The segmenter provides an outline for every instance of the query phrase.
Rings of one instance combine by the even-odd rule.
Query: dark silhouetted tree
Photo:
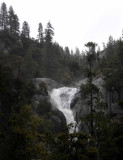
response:
[[[30,37],[30,28],[28,24],[28,22],[24,21],[23,23],[22,30],[21,34],[25,37],[28,38]]]
[[[87,60],[89,64],[89,67],[87,75],[88,73],[88,81],[90,85],[91,89],[90,87],[90,93],[91,97],[90,95],[91,99],[91,113],[93,110],[93,97],[92,93],[93,95],[92,88],[92,80],[93,76],[92,69],[92,61],[94,60],[95,54],[95,50],[96,44],[92,42],[88,42],[88,43],[84,45],[88,48],[87,55]]]
[[[82,93],[83,91],[85,96],[86,94],[86,98],[90,99],[88,100],[88,104],[90,108],[91,119],[90,124],[90,133],[92,137],[94,134],[93,114],[95,110],[95,103],[94,101],[98,99],[99,93],[99,89],[94,85],[92,81],[93,79],[92,64],[93,61],[95,56],[95,50],[96,44],[92,42],[88,42],[88,43],[84,45],[89,49],[85,52],[87,52],[87,59],[89,66],[87,70],[87,76],[88,80],[86,85],[84,85],[81,89]]]
[[[44,38],[43,33],[44,35],[43,31],[43,27],[42,23],[39,23],[38,32],[38,37],[39,43],[43,44],[44,40]]]
[[[92,160],[97,160],[98,155],[98,151],[97,148],[92,146],[91,144],[93,143],[91,137],[90,137],[84,133],[80,132],[75,132],[73,133],[62,133],[58,134],[58,135],[55,141],[56,145],[56,148],[52,154],[52,158],[55,160],[83,160],[89,160],[94,159]]]
[[[5,3],[4,2],[1,4],[0,17],[0,29],[3,30],[7,30],[8,22],[8,18],[7,7]]]
[[[30,29],[28,23],[29,22],[24,21],[23,24],[20,38],[21,38],[22,45],[25,51],[26,50],[27,50],[30,44]]]
[[[10,34],[16,34],[14,35],[19,34],[19,25],[20,27],[18,16],[15,14],[13,9],[12,6],[10,6],[9,11],[8,19],[9,31]]]
[[[45,30],[45,40],[47,44],[51,44],[52,42],[52,41],[54,34],[54,30],[53,32],[54,29],[51,24],[52,23],[48,22]]]

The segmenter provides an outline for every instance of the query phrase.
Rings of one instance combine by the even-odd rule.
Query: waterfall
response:
[[[76,95],[77,89],[77,88],[62,87],[62,88],[55,89],[54,88],[50,94],[51,98],[51,102],[61,111],[62,111],[66,118],[67,122],[67,124],[74,123],[75,123],[74,116],[72,110],[70,109],[70,105],[71,101],[74,97],[75,93]]]

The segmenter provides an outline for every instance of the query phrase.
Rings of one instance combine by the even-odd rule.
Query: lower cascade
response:
[[[62,88],[55,89],[54,88],[50,94],[51,98],[51,102],[61,111],[62,111],[66,118],[67,124],[74,123],[75,123],[74,116],[72,110],[70,109],[70,105],[71,101],[74,97],[75,93],[76,95],[77,89],[77,88],[62,87]]]

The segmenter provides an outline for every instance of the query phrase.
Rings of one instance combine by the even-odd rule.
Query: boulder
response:
[[[39,88],[39,84],[42,82],[45,82],[47,86],[49,93],[52,89],[56,88],[58,88],[63,87],[63,85],[58,83],[55,81],[51,79],[47,78],[37,78],[34,80],[34,83],[38,89]]]
[[[53,107],[51,111],[51,121],[52,121],[54,125],[55,133],[57,133],[61,132],[66,131],[66,126],[67,124],[66,119],[64,115],[61,111],[54,107]]]
[[[51,107],[50,115],[49,116],[49,120],[53,123],[54,129],[55,134],[60,133],[58,132],[62,132],[66,130],[66,125],[67,125],[65,116],[64,115],[61,111],[52,104],[51,105],[50,94],[46,95],[48,94],[36,94],[33,99],[34,112],[36,116],[41,116],[37,109],[38,106],[41,102],[46,101],[48,103],[50,103]],[[58,88],[63,86],[60,84],[59,84],[53,80],[46,78],[36,78],[36,81],[34,82],[37,88],[38,89],[39,89],[39,85],[41,82],[45,82],[48,88],[48,92],[49,92],[54,88]]]

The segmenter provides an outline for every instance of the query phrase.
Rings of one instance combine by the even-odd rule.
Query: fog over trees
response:
[[[102,50],[96,49],[97,46],[95,42],[87,42],[85,45],[87,50],[81,52],[77,47],[75,51],[70,50],[68,46],[64,48],[57,43],[53,41],[55,30],[52,23],[49,21],[45,27],[43,25],[40,21],[37,27],[37,38],[30,38],[30,26],[27,21],[24,21],[21,30],[19,19],[12,6],[9,7],[3,2],[0,7],[0,159],[3,160],[52,160],[121,160],[123,156],[123,117],[122,113],[118,118],[112,113],[112,104],[115,103],[123,110],[123,41],[121,36],[117,41],[111,36],[109,34],[109,41]],[[88,132],[82,130],[71,132],[68,131],[74,126],[71,124],[65,127],[58,129],[58,127],[52,119],[52,114],[56,114],[52,109],[52,105],[50,101],[48,88],[45,82],[40,83],[38,89],[35,84],[37,78],[46,78],[51,79],[67,87],[76,86],[76,83],[83,79],[87,79],[87,83],[79,86],[79,91],[83,99],[86,99],[87,104],[90,108],[90,113],[85,116],[80,118],[79,120],[87,125]],[[100,77],[105,81],[103,86],[109,95],[110,99],[109,104],[105,104],[100,90],[93,82],[94,79],[98,79]],[[105,108],[110,104],[110,112],[106,114]],[[40,96],[43,97],[36,105],[36,102]],[[60,111],[59,114],[61,116]]]

